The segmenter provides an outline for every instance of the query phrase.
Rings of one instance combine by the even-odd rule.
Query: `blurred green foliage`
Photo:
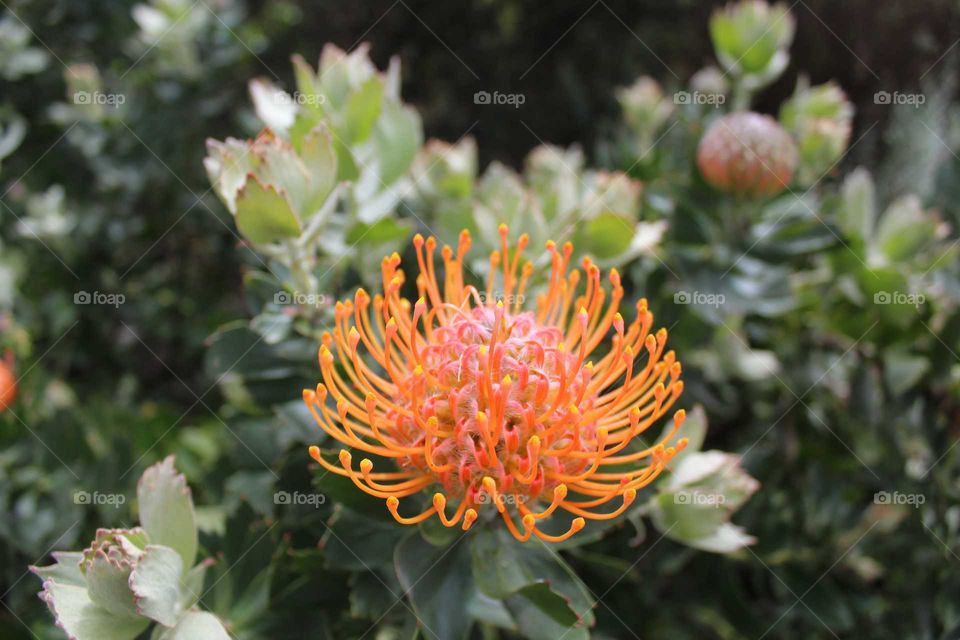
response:
[[[53,549],[83,548],[99,526],[133,526],[135,480],[147,466],[172,452],[194,490],[202,556],[218,560],[208,571],[203,602],[238,638],[363,637],[375,624],[377,637],[414,638],[416,616],[455,635],[475,618],[474,638],[548,635],[578,614],[596,618],[592,638],[887,637],[946,640],[959,634],[960,438],[960,278],[956,257],[960,186],[954,58],[947,53],[960,17],[953,2],[794,4],[795,36],[786,73],[743,83],[741,75],[769,71],[778,43],[755,65],[732,71],[737,55],[716,57],[741,102],[774,114],[797,139],[806,169],[792,189],[766,202],[746,201],[710,190],[694,168],[696,146],[707,124],[734,104],[677,103],[675,91],[726,92],[698,69],[714,58],[708,24],[715,4],[638,2],[544,7],[525,1],[330,4],[171,0],[82,2],[8,2],[0,22],[0,347],[17,358],[18,401],[0,417],[1,624],[10,637],[59,638],[27,572]],[[377,261],[415,230],[434,230],[446,240],[466,225],[487,245],[504,217],[543,239],[568,239],[622,269],[630,295],[647,297],[685,366],[685,406],[703,405],[704,456],[721,449],[743,455],[742,467],[762,484],[735,519],[758,542],[730,556],[703,553],[673,539],[670,496],[715,480],[710,475],[663,487],[628,520],[556,557],[545,549],[521,552],[494,530],[440,558],[450,540],[394,526],[382,506],[327,477],[313,490],[304,445],[320,436],[297,396],[316,379],[316,342],[334,297],[376,281]],[[364,115],[372,92],[385,94],[416,157],[404,154],[330,215],[335,231],[292,254],[265,249],[218,198],[202,166],[206,139],[255,138],[264,122],[277,130],[283,154],[303,154],[302,136],[327,119],[340,178],[358,179],[364,168],[344,154],[390,132],[383,114]],[[350,119],[321,116],[283,126],[290,110],[266,115],[274,89],[304,93],[303,63],[288,64],[297,51],[313,64],[326,41],[354,51],[363,33],[377,70],[399,55],[404,78],[362,85]],[[487,580],[484,546],[527,571],[512,583]],[[475,91],[524,93],[521,109],[475,104]],[[330,499],[320,505],[277,503],[277,491],[319,492]],[[925,96],[923,105],[884,105],[873,100],[880,90]],[[82,504],[76,491],[129,496],[125,504]],[[564,569],[546,590],[529,582],[545,566]],[[834,99],[837,86],[853,100],[857,120],[847,136],[850,114]],[[416,582],[435,559],[446,569]],[[659,78],[626,90],[642,72]],[[553,617],[529,619],[530,603]],[[814,93],[796,80],[808,72]]]

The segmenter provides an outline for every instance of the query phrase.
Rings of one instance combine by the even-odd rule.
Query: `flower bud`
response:
[[[801,184],[813,184],[822,177],[825,172],[829,172],[845,151],[850,139],[854,108],[842,90],[833,81],[811,88],[807,79],[801,78],[793,96],[781,106],[780,120],[783,125],[794,137],[798,144],[799,160],[797,179]]]
[[[778,4],[772,6],[761,0],[741,0],[740,2],[728,4],[725,8],[714,13],[710,21],[710,33],[718,59],[728,72],[738,78],[749,76],[755,86],[763,85],[779,76],[786,67],[789,59],[787,51],[794,36],[795,20],[786,5]]]
[[[88,593],[91,601],[115,615],[128,616],[138,616],[134,595],[128,586],[130,575],[141,557],[148,542],[147,534],[141,527],[129,529],[99,529],[93,542],[83,553],[80,565],[81,572],[86,576]]]
[[[4,410],[12,404],[17,394],[17,389],[16,380],[11,367],[7,362],[0,360],[0,411]]]
[[[624,113],[625,122],[640,135],[652,135],[673,113],[675,106],[671,101],[667,99],[657,81],[647,76],[642,76],[633,85],[617,90],[616,96]]]
[[[728,80],[724,74],[717,68],[713,66],[708,66],[696,72],[690,79],[689,83],[691,91],[709,95],[726,95],[730,89]]]
[[[727,115],[715,121],[709,128],[699,144],[697,159],[698,166],[704,178],[709,184],[722,191],[741,196],[754,197],[772,196],[784,190],[790,183],[797,165],[797,149],[789,134],[771,117],[751,112],[742,112]]]

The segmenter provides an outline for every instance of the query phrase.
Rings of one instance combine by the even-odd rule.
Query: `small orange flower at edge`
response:
[[[607,305],[599,268],[585,257],[582,271],[569,268],[573,245],[546,244],[553,265],[546,291],[536,296],[536,311],[523,311],[522,302],[534,264],[520,259],[529,239],[523,234],[511,254],[505,225],[500,226],[502,250],[492,252],[486,292],[464,282],[464,259],[472,243],[468,231],[462,231],[456,253],[444,245],[442,282],[435,261],[436,239],[413,238],[420,272],[416,282],[420,298],[413,304],[399,295],[406,278],[396,252],[381,261],[384,294],[372,297],[359,288],[353,300],[336,303],[334,331],[323,336],[319,354],[323,383],[302,395],[322,430],[354,451],[394,459],[397,469],[373,471],[373,461],[364,457],[355,470],[350,450],[339,451],[339,466],[324,459],[318,446],[310,446],[310,455],[328,471],[350,478],[361,491],[385,500],[388,510],[399,523],[416,524],[436,514],[445,526],[469,529],[484,510],[499,514],[512,535],[524,542],[534,535],[546,541],[563,541],[584,527],[585,519],[614,519],[626,510],[640,489],[651,483],[686,444],[685,437],[670,445],[684,421],[684,410],[674,412],[672,429],[654,446],[643,446],[640,436],[670,410],[682,392],[681,367],[672,351],[665,351],[667,329],[649,333],[654,319],[643,298],[636,303],[636,318],[628,327],[617,310],[624,293],[617,270],[610,270],[611,297]],[[436,488],[431,505],[419,514],[401,516],[401,500],[432,487]],[[560,508],[575,516],[567,533],[552,536],[537,526]],[[612,329],[611,348],[594,362],[589,358]]]

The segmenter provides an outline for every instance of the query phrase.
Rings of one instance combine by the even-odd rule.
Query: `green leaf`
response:
[[[203,594],[205,577],[208,569],[213,564],[213,560],[207,560],[198,564],[184,574],[181,580],[181,609],[186,610],[194,606]]]
[[[181,557],[183,571],[193,566],[198,544],[192,497],[184,476],[176,473],[173,456],[168,456],[165,460],[148,468],[139,480],[137,490],[141,525],[146,530],[153,545],[163,545],[171,548]]]
[[[556,593],[545,582],[528,586],[505,600],[505,604],[522,635],[529,640],[555,640],[560,637],[566,640],[587,640],[589,636],[588,628],[577,626],[578,618],[575,612],[570,608],[569,603]]]
[[[62,628],[70,638],[77,640],[132,640],[148,626],[149,620],[142,618],[119,617],[94,604],[90,599],[87,590],[83,587],[66,584],[59,584],[51,580],[45,582],[40,597],[50,609],[58,626]]]
[[[337,178],[340,181],[354,181],[359,175],[359,170],[351,149],[341,138],[337,137],[333,140],[335,150],[337,157],[337,165],[338,169]]]
[[[156,636],[155,640],[231,640],[230,636],[219,619],[213,614],[202,611],[191,611],[184,614],[175,627],[161,631],[159,636]]]
[[[574,623],[579,619],[581,624],[586,627],[592,626],[595,621],[592,610],[594,603],[587,589],[563,559],[539,540],[521,544],[503,529],[482,529],[472,538],[470,547],[474,578],[479,589],[492,598],[503,599],[538,584],[548,585],[550,590],[566,604],[574,616]],[[526,595],[540,596],[540,591],[533,591]],[[526,598],[535,604],[539,598]]]
[[[419,114],[414,110],[392,101],[384,101],[382,113],[373,132],[373,138],[379,160],[380,180],[386,185],[390,185],[408,170],[423,142],[423,130]]]
[[[175,625],[182,611],[181,580],[184,569],[182,560],[177,552],[169,547],[151,544],[146,547],[143,555],[130,575],[129,585],[136,598],[138,613],[169,627]]]
[[[346,236],[346,242],[351,245],[360,245],[371,248],[380,248],[385,245],[394,246],[404,241],[410,234],[411,230],[410,226],[390,218],[385,218],[373,224],[358,223],[350,227]]]
[[[333,517],[323,541],[323,545],[327,566],[341,569],[358,570],[369,569],[387,565],[392,561],[395,546],[408,532],[391,519],[376,519],[346,508],[340,508]],[[362,540],[364,544],[354,544],[358,540]]]
[[[245,184],[236,195],[236,219],[237,227],[244,236],[253,243],[264,244],[279,240],[299,237],[301,231],[300,224],[288,200],[271,185],[263,185],[250,173]]]
[[[842,202],[837,215],[837,222],[840,228],[850,237],[859,239],[865,242],[871,237],[875,223],[876,211],[876,203],[875,186],[870,174],[866,169],[858,168],[847,177],[842,186]]]
[[[111,557],[102,551],[96,551],[86,568],[86,576],[88,593],[91,601],[117,616],[136,617],[138,613],[134,596],[128,584],[131,573],[131,563],[132,559]]]
[[[911,258],[923,247],[934,240],[936,236],[937,222],[923,211],[919,198],[912,194],[899,199],[892,203],[880,219],[876,236],[877,248],[893,263]]]
[[[31,566],[30,570],[44,581],[51,580],[63,585],[86,586],[86,579],[80,569],[80,563],[83,557],[83,552],[53,552],[54,564],[43,567]]]
[[[394,557],[394,563],[398,578],[404,590],[409,596],[420,623],[422,636],[430,640],[458,640],[467,637],[472,623],[467,608],[472,582],[469,560],[462,538],[447,548],[438,548],[425,541],[418,533],[414,533],[397,545]]]
[[[581,249],[588,252],[598,260],[610,259],[623,253],[630,247],[634,233],[634,222],[627,216],[611,212],[602,212],[592,219],[578,226],[575,244]]]
[[[300,158],[307,172],[309,186],[307,190],[307,195],[304,210],[300,212],[304,222],[318,211],[329,196],[337,182],[337,157],[329,130],[324,126],[318,126],[312,130],[303,138],[299,151]]]
[[[394,578],[391,574],[390,579],[395,583],[392,588],[379,572],[367,571],[355,573],[351,576],[349,594],[350,612],[353,617],[370,619],[376,621],[397,602],[397,596],[401,591]]]
[[[383,81],[378,77],[372,77],[366,81],[348,97],[345,109],[345,124],[344,137],[346,142],[355,144],[364,142],[370,135],[381,112],[384,90]]]

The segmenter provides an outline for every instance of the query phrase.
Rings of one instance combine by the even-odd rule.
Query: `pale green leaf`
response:
[[[148,545],[130,576],[129,584],[135,596],[139,613],[166,626],[174,626],[182,610],[181,579],[184,569],[182,560],[175,550],[161,545]]]
[[[212,613],[201,611],[189,611],[180,618],[175,627],[162,631],[156,640],[230,640],[231,637],[224,627],[221,621]]]
[[[236,201],[236,220],[238,229],[251,242],[264,244],[283,239],[295,238],[299,236],[301,231],[300,224],[288,201],[271,185],[263,185],[252,175],[238,194]]]
[[[148,468],[139,480],[137,489],[140,523],[149,535],[152,544],[168,546],[178,554],[182,560],[182,569],[188,569],[193,565],[198,543],[191,492],[184,477],[176,472],[173,455]]]
[[[73,640],[133,640],[148,626],[149,620],[142,618],[119,617],[94,604],[90,599],[86,589],[75,585],[59,584],[53,581],[46,581],[40,596],[50,609],[58,626]]]

